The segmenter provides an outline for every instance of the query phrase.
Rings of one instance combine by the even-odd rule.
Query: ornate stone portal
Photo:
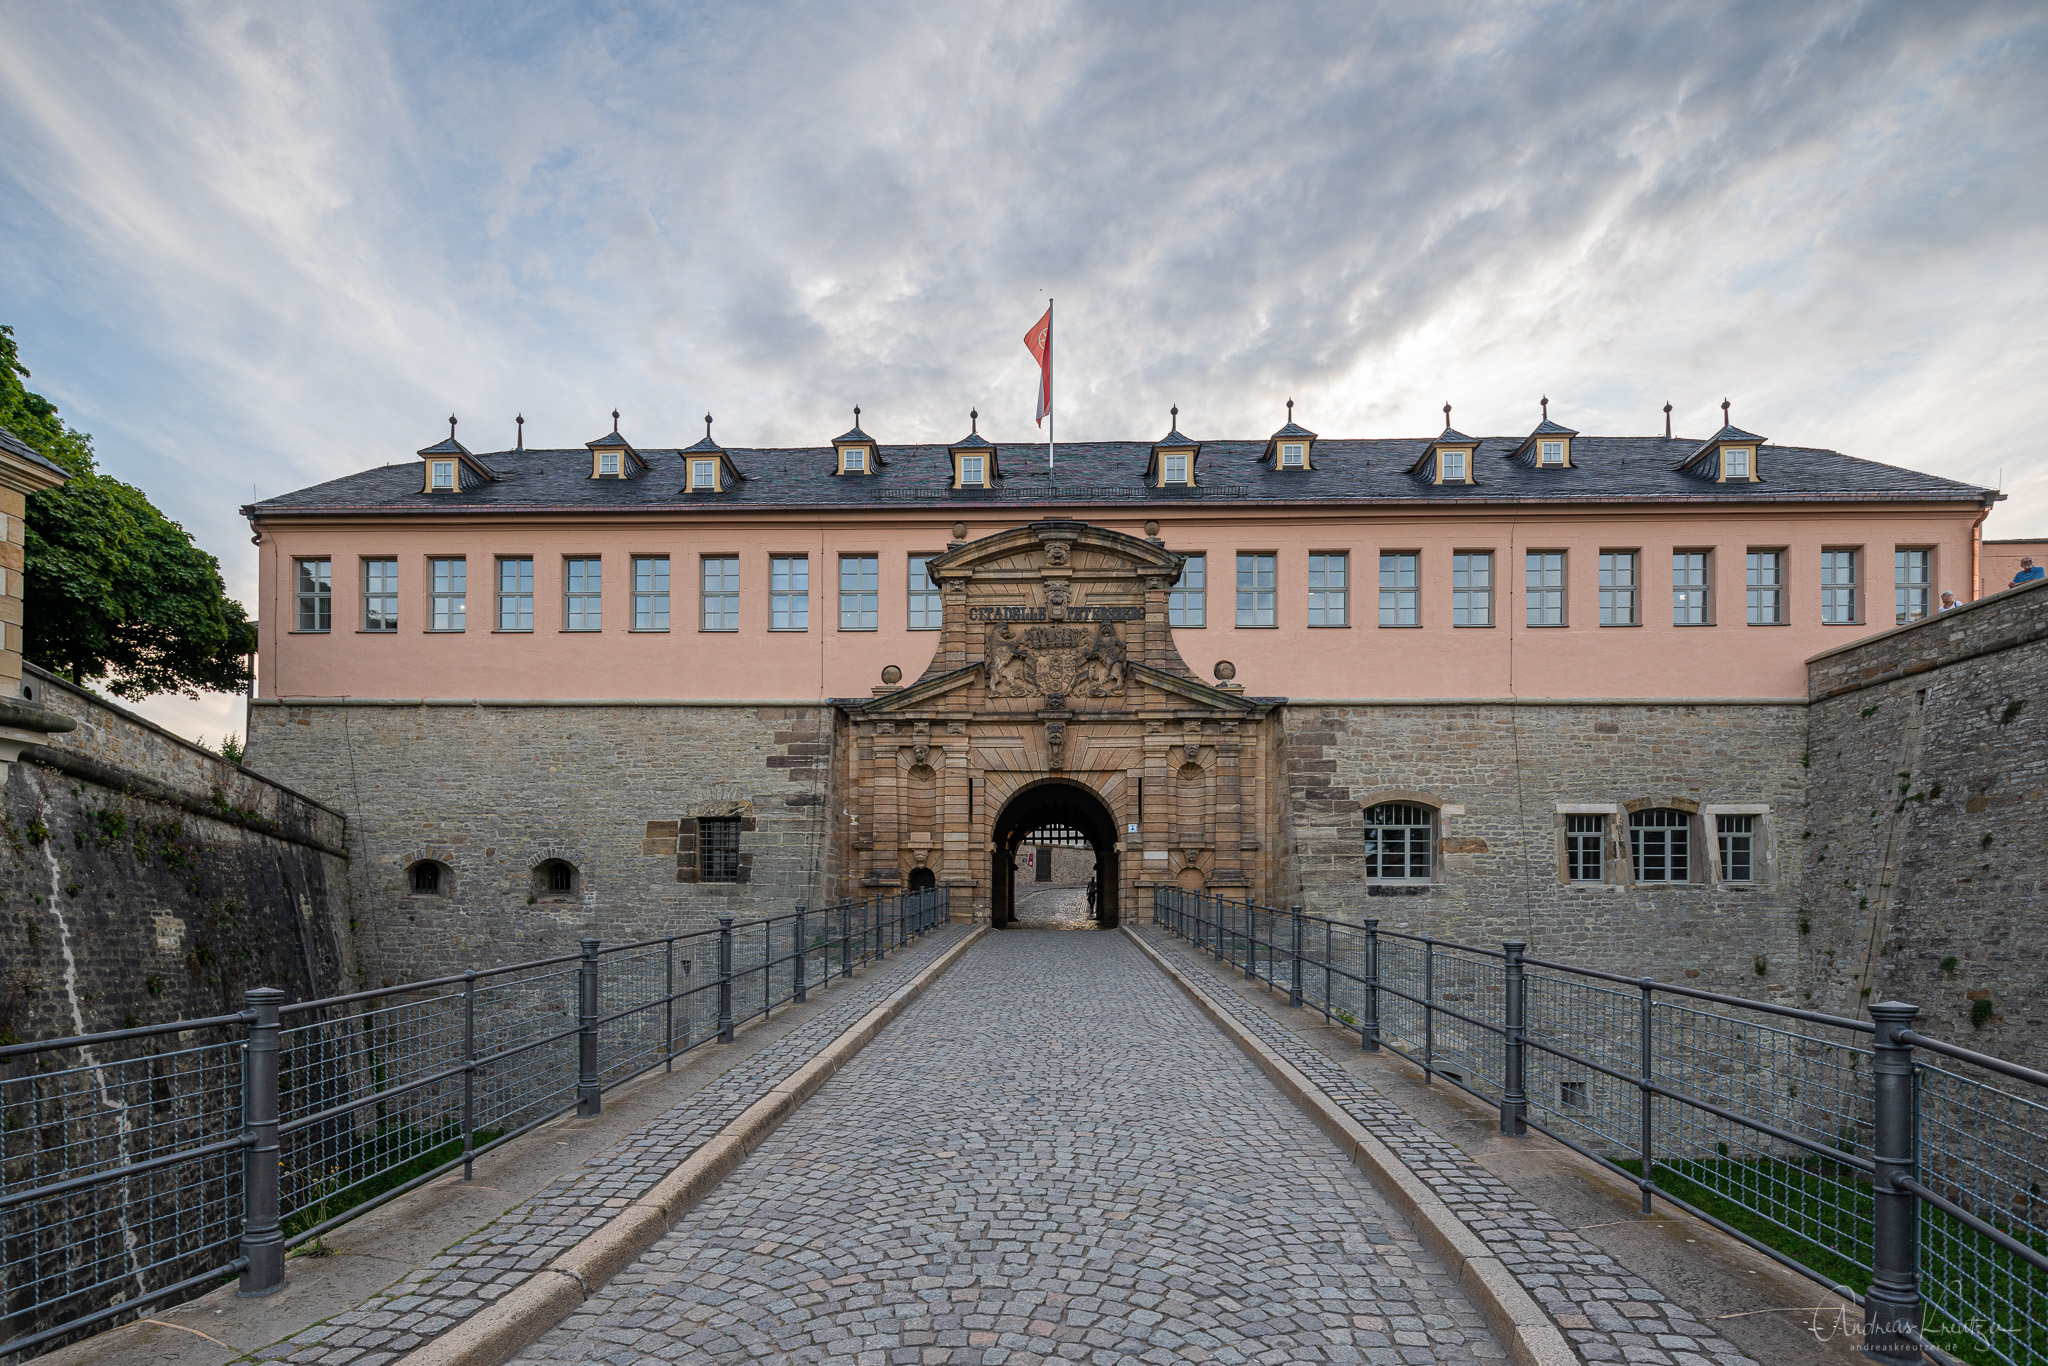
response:
[[[846,708],[852,731],[848,780],[851,867],[867,892],[910,885],[915,870],[927,869],[954,892],[955,911],[1006,923],[1016,848],[1033,830],[1055,821],[1083,832],[1095,846],[1102,875],[1104,924],[1141,910],[1155,884],[1264,896],[1274,805],[1270,705],[1197,679],[1173,645],[1166,599],[1183,561],[1161,543],[1073,521],[1051,519],[954,546],[928,566],[943,598],[944,624],[933,660],[917,680]]]

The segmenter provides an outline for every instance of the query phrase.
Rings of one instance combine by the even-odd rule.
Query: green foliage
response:
[[[110,692],[129,700],[173,691],[197,698],[199,691],[232,692],[247,685],[246,657],[255,647],[254,627],[239,604],[228,599],[217,561],[160,512],[139,489],[99,473],[90,437],[69,427],[49,400],[23,386],[30,373],[21,363],[11,327],[0,325],[0,423],[71,476],[66,486],[34,492],[27,501],[24,635],[26,659],[80,684],[105,679]]]
[[[1970,1013],[1970,1022],[1973,1029],[1981,1029],[1991,1020],[1995,1009],[1992,999],[1987,998],[1974,1001]]]
[[[1953,973],[1957,968],[1960,960],[1955,956],[1946,956],[1941,962],[1940,967],[1944,973]]]
[[[2026,704],[2024,698],[2007,703],[1999,718],[2000,726],[2008,725],[2019,716]]]
[[[223,736],[218,752],[226,760],[239,764],[243,762],[245,750],[243,743],[239,736],[232,732]]]

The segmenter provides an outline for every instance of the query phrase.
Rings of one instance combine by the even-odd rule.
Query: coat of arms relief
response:
[[[1105,622],[1094,625],[1032,625],[1021,628],[1006,622],[990,630],[985,653],[988,669],[988,693],[991,697],[1104,698],[1124,696],[1127,667],[1126,652],[1113,624]]]

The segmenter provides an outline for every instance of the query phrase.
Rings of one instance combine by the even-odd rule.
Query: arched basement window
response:
[[[408,870],[409,888],[414,895],[441,895],[445,893],[447,880],[445,866],[433,860],[420,860],[411,865]]]
[[[1632,813],[1629,818],[1634,880],[1639,883],[1683,883],[1690,881],[1690,816],[1684,811],[1666,808],[1653,808]]]
[[[551,858],[544,860],[534,867],[534,893],[541,895],[566,895],[576,891],[577,872],[574,865],[564,860]]]
[[[1432,879],[1435,813],[1431,808],[1412,802],[1388,802],[1369,808],[1365,814],[1366,880],[1377,883],[1427,883]]]

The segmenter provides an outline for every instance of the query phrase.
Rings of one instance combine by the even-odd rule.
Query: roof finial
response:
[[[523,429],[524,419],[522,414],[518,414],[515,418],[517,426],[517,436],[516,449],[523,451]]]
[[[1665,419],[1665,438],[1669,439],[1672,435],[1672,418],[1673,406],[1668,400],[1663,407]]]
[[[1724,417],[1724,426],[1731,425],[1730,414],[1731,403],[1725,396],[1720,406],[1721,406]]]
[[[1170,430],[1177,430],[1177,423],[1178,409],[1177,404],[1170,408]]]
[[[971,431],[971,435],[978,435],[978,409],[970,409]]]
[[[854,422],[854,426],[857,430],[859,427],[862,410],[858,404],[853,407]]]
[[[1548,418],[1547,410],[1548,402],[1547,396],[1543,396],[1540,400],[1542,415],[1543,420],[1547,422]]]
[[[706,435],[705,439],[707,442],[711,441],[711,433],[713,418],[711,414],[707,412],[704,419],[706,424]]]
[[[1447,431],[1451,429],[1451,423],[1452,405],[1447,401],[1443,407],[1443,411],[1445,418],[1445,427]]]
[[[1293,415],[1294,401],[1291,397],[1286,401],[1287,415],[1287,420],[1290,425],[1293,420]]]
[[[618,434],[620,415],[619,410],[615,408],[611,413],[613,420],[613,434]]]
[[[448,420],[450,427],[449,441],[454,442],[457,423],[457,418],[452,413]]]

